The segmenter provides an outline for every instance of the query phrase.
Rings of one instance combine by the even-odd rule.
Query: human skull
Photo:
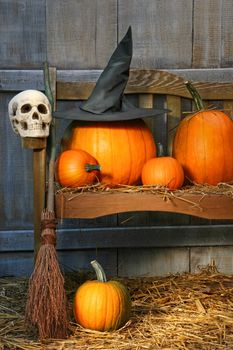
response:
[[[48,99],[45,94],[37,90],[26,90],[21,92],[15,96],[11,99],[8,105],[8,111],[11,124],[14,132],[18,134],[22,137],[47,137],[49,134],[49,129],[52,118],[51,111],[51,106]]]

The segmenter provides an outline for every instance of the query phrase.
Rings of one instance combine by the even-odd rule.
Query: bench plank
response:
[[[197,194],[165,195],[146,193],[106,193],[102,192],[98,193],[83,193],[73,194],[64,192],[56,195],[55,201],[56,203],[56,214],[58,218],[92,218],[117,213],[135,211],[160,211],[180,213],[210,219],[233,219],[233,198],[225,195],[214,194],[202,195]]]

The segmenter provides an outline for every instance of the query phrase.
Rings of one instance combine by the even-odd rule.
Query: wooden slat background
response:
[[[229,0],[83,0],[0,0],[0,202],[0,275],[19,275],[30,274],[33,263],[33,254],[32,229],[33,217],[32,170],[31,151],[22,149],[20,140],[11,130],[7,109],[9,100],[19,91],[30,88],[43,89],[42,72],[43,63],[46,59],[51,66],[56,66],[60,75],[75,75],[73,70],[82,70],[82,79],[92,76],[93,82],[97,78],[115,47],[130,25],[132,26],[134,47],[131,68],[150,68],[171,70],[186,78],[191,78],[197,81],[224,81],[233,82],[233,2]],[[147,274],[165,274],[173,272],[196,271],[198,266],[207,264],[214,258],[222,271],[233,273],[233,222],[216,222],[177,214],[140,212],[141,213],[126,213],[90,220],[73,220],[65,221],[59,225],[59,257],[64,268],[69,269],[88,268],[90,260],[97,257],[105,266],[108,274],[130,275]],[[159,141],[167,141],[166,125],[167,115],[155,126],[153,120],[150,125]],[[169,129],[176,123],[177,112],[175,108],[168,120]],[[182,99],[182,110],[190,109],[189,100]],[[162,96],[151,102],[158,106],[164,102]],[[175,98],[169,97],[169,106],[177,106]],[[68,104],[64,101],[58,101],[61,108]],[[232,110],[232,104],[223,104]],[[61,127],[61,133],[65,126],[65,122]],[[148,102],[141,100],[142,104]]]

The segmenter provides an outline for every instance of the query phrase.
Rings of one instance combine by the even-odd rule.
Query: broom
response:
[[[47,208],[42,211],[41,218],[41,244],[36,259],[34,270],[29,280],[28,297],[26,307],[26,313],[25,318],[26,324],[29,328],[36,327],[40,340],[51,338],[63,338],[67,337],[69,323],[67,313],[67,301],[64,286],[64,279],[59,267],[57,253],[55,248],[56,242],[56,223],[54,209],[54,176],[56,151],[55,132],[53,123],[52,121],[50,136],[51,146],[50,153],[48,177]],[[50,86],[48,63],[45,63],[44,71],[45,89],[45,93],[49,100],[53,111],[54,101]]]

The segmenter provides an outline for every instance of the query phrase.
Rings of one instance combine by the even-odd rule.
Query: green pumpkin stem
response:
[[[86,172],[90,172],[95,170],[100,171],[101,169],[100,165],[94,164],[85,164],[85,170]]]
[[[103,282],[107,282],[107,280],[106,275],[102,266],[95,260],[94,260],[90,262],[92,263],[91,264],[93,268],[95,271],[97,278],[97,280]]]
[[[195,104],[196,109],[199,111],[204,109],[204,105],[201,97],[199,93],[195,87],[194,87],[190,81],[186,81],[185,84],[193,99]]]

